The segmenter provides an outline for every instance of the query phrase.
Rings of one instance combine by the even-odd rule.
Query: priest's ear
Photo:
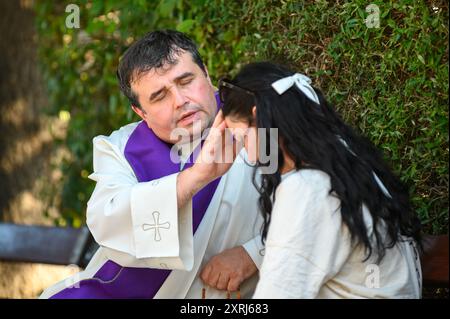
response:
[[[147,119],[146,118],[146,112],[141,108],[134,105],[131,105],[132,108],[135,113],[143,120]]]
[[[210,78],[208,70],[205,64],[203,64],[203,71],[205,75],[205,76],[212,87],[212,85],[213,85],[211,81],[211,78]]]

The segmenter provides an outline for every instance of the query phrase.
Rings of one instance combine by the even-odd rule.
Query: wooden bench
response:
[[[51,264],[67,265],[74,264],[84,269],[98,247],[86,226],[80,229],[56,227],[30,226],[11,224],[0,224],[0,260],[22,262],[44,263]],[[426,235],[424,239],[424,252],[421,256],[423,283],[424,288],[449,288],[449,248],[448,235],[444,235],[436,236]]]
[[[85,268],[98,247],[89,231],[87,227],[80,228],[35,226],[0,223],[0,260],[16,262],[25,262],[64,265],[77,265],[82,268]]]
[[[425,235],[423,244],[424,246],[424,251],[421,257],[421,261],[423,281],[423,286],[427,288],[449,288],[449,240],[448,235],[441,235],[437,236],[429,235]]]

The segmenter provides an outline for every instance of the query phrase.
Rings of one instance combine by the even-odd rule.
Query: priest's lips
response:
[[[195,110],[190,110],[192,111],[185,112],[180,118],[177,122],[177,124],[184,125],[182,126],[188,125],[194,122],[195,121],[200,119],[200,112],[199,110],[193,111]]]

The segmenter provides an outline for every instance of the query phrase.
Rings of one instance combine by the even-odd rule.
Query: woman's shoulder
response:
[[[320,170],[314,169],[300,169],[300,170],[288,173],[282,176],[282,180],[277,190],[277,195],[281,193],[288,192],[297,191],[299,190],[316,192],[321,191],[328,193],[331,187],[330,178],[328,174]]]

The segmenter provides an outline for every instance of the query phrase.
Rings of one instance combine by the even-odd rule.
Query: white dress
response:
[[[391,249],[386,250],[385,258],[377,265],[374,252],[369,260],[363,262],[364,250],[359,246],[351,245],[348,229],[342,222],[339,206],[341,201],[328,193],[331,187],[329,176],[320,170],[303,169],[299,171],[292,171],[284,175],[282,181],[276,191],[276,196],[266,243],[265,254],[260,271],[260,278],[253,298],[421,298],[421,274],[420,261],[414,244],[411,240],[400,242]],[[364,207],[364,218],[369,231],[372,232],[371,218],[368,209]]]

